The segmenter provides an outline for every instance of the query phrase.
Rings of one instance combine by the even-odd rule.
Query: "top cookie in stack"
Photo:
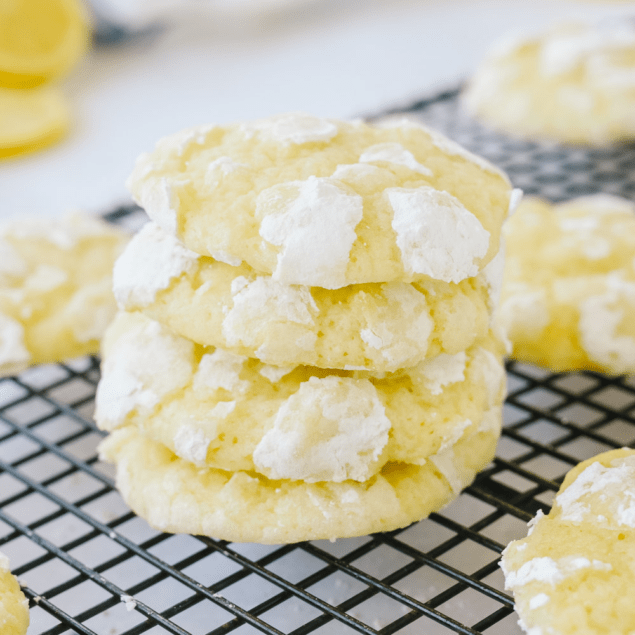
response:
[[[291,114],[247,124],[191,129],[160,141],[153,153],[141,156],[128,184],[153,221],[134,238],[115,266],[114,285],[122,313],[105,338],[103,376],[97,395],[97,424],[114,432],[102,447],[103,455],[118,463],[118,484],[130,506],[160,529],[206,534],[230,540],[281,542],[348,536],[395,528],[419,519],[453,499],[492,457],[500,429],[504,379],[500,342],[490,327],[501,275],[500,234],[503,221],[519,197],[500,170],[435,133],[409,121],[376,126]]]
[[[161,228],[180,239],[189,250],[237,267],[242,262],[282,283],[335,289],[354,284],[414,280],[424,278],[456,283],[476,275],[498,252],[501,225],[508,212],[510,190],[508,181],[495,167],[420,126],[408,122],[379,128],[358,122],[338,122],[305,115],[291,114],[246,124],[195,128],[161,140],[153,153],[141,156],[128,183],[135,199]]]

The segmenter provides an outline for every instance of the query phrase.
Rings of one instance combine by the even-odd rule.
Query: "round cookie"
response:
[[[596,24],[574,23],[558,24],[542,35],[522,37],[506,37],[496,44],[468,84],[463,94],[463,104],[471,114],[503,132],[515,136],[550,139],[561,142],[601,145],[635,138],[635,27],[632,21],[622,18]]]
[[[16,374],[30,365],[60,361],[81,355],[97,353],[102,334],[116,312],[116,305],[112,292],[112,265],[128,240],[127,234],[97,217],[75,212],[56,219],[34,218],[10,221],[0,226],[0,376]]]
[[[201,468],[174,455],[164,446],[141,435],[133,425],[112,433],[100,446],[101,458],[117,464],[117,486],[124,499],[133,510],[160,531],[205,535],[236,542],[291,543],[305,540],[342,538],[395,529],[421,519],[452,501],[493,458],[501,424],[500,412],[497,408],[493,416],[486,416],[478,429],[469,430],[453,445],[419,465],[392,463],[386,465],[380,473],[361,483],[355,481],[310,483],[284,480],[270,480],[263,476],[243,471],[231,472]]]
[[[323,119],[309,115],[292,113],[248,123],[193,128],[160,140],[153,152],[140,156],[128,183],[134,198],[163,229],[181,239],[190,250],[236,266],[244,261],[258,272],[270,275],[278,282],[331,289],[368,282],[410,281],[423,277],[454,283],[476,275],[498,252],[500,227],[508,212],[512,190],[507,177],[485,161],[455,150],[443,137],[411,122],[380,126]]]
[[[199,347],[140,314],[120,313],[108,330],[103,343],[102,378],[97,390],[95,418],[99,427],[108,430],[131,424],[184,459],[199,466],[256,472],[271,478],[310,482],[355,480],[366,481],[391,462],[424,464],[428,457],[450,446],[466,432],[478,426],[486,412],[501,405],[505,387],[505,375],[498,341],[491,336],[455,356],[443,355],[393,374],[374,376],[370,373],[324,370],[303,366],[281,369],[219,349]]]
[[[25,597],[15,576],[11,573],[8,559],[4,554],[0,553],[0,632],[4,635],[25,635],[29,624],[29,614],[28,601]]]
[[[627,634],[635,631],[635,606],[629,593],[635,582],[635,451],[628,448],[606,452],[581,463],[567,474],[550,513],[546,516],[540,512],[530,523],[529,535],[524,539],[512,542],[504,551],[501,566],[505,575],[506,588],[513,590],[520,625],[529,635],[574,635]]]
[[[555,206],[538,199],[525,199],[504,229],[507,250],[498,321],[507,333],[513,347],[512,356],[519,360],[544,366],[556,371],[587,369],[613,374],[635,373],[635,203],[614,196],[596,195],[576,199]]]
[[[236,267],[195,254],[153,223],[148,223],[132,239],[114,266],[113,287],[119,306],[129,311],[139,310],[187,338],[204,345],[218,346],[278,366],[312,365],[324,368],[357,369],[387,372],[410,366],[441,353],[455,354],[466,349],[477,339],[487,334],[494,295],[501,286],[494,268],[496,259],[478,276],[455,284],[430,280],[411,283],[399,282],[354,285],[335,290],[284,284],[257,273],[244,263]]]

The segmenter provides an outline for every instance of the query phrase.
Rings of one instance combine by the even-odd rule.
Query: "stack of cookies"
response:
[[[500,341],[490,326],[501,276],[500,230],[518,195],[498,169],[421,125],[404,121],[375,126],[292,113],[252,123],[191,129],[161,140],[153,152],[140,157],[128,185],[152,220],[133,239],[114,267],[114,289],[121,311],[103,340],[103,376],[98,388],[96,417],[99,427],[112,432],[101,447],[103,457],[116,463],[118,488],[131,507],[159,530],[202,534],[233,541],[275,543],[359,535],[400,527],[420,519],[451,501],[492,458],[500,431],[505,379]]]

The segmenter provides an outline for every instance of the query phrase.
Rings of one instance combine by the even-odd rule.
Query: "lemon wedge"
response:
[[[29,88],[64,75],[77,61],[87,47],[89,39],[88,23],[81,0],[1,0],[0,5],[0,85],[18,88]]]
[[[69,111],[65,97],[59,89],[47,86],[31,89],[19,90],[0,88],[0,158],[38,150],[49,145],[64,135],[68,129],[70,120]]]

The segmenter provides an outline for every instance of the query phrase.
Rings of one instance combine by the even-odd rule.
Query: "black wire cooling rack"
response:
[[[520,632],[497,562],[506,543],[526,534],[526,522],[540,509],[547,511],[563,475],[576,463],[602,451],[635,443],[635,378],[610,378],[594,373],[555,374],[519,363],[508,363],[509,396],[505,406],[505,427],[496,459],[451,506],[403,530],[357,538],[282,546],[234,544],[203,537],[160,534],[130,512],[114,488],[111,468],[98,460],[95,447],[102,436],[92,422],[94,391],[100,374],[97,358],[83,358],[70,363],[33,368],[14,378],[0,379],[0,550],[8,556],[31,604],[31,635],[72,633],[110,635],[158,634],[205,635],[263,633],[276,634],[427,634],[448,633],[508,635]],[[461,115],[455,90],[398,110],[420,118],[502,167],[525,192],[557,200],[600,191],[632,198],[635,194],[635,146],[604,150],[572,148],[510,140],[485,129]],[[124,206],[108,215],[112,221],[134,225],[141,212]]]

